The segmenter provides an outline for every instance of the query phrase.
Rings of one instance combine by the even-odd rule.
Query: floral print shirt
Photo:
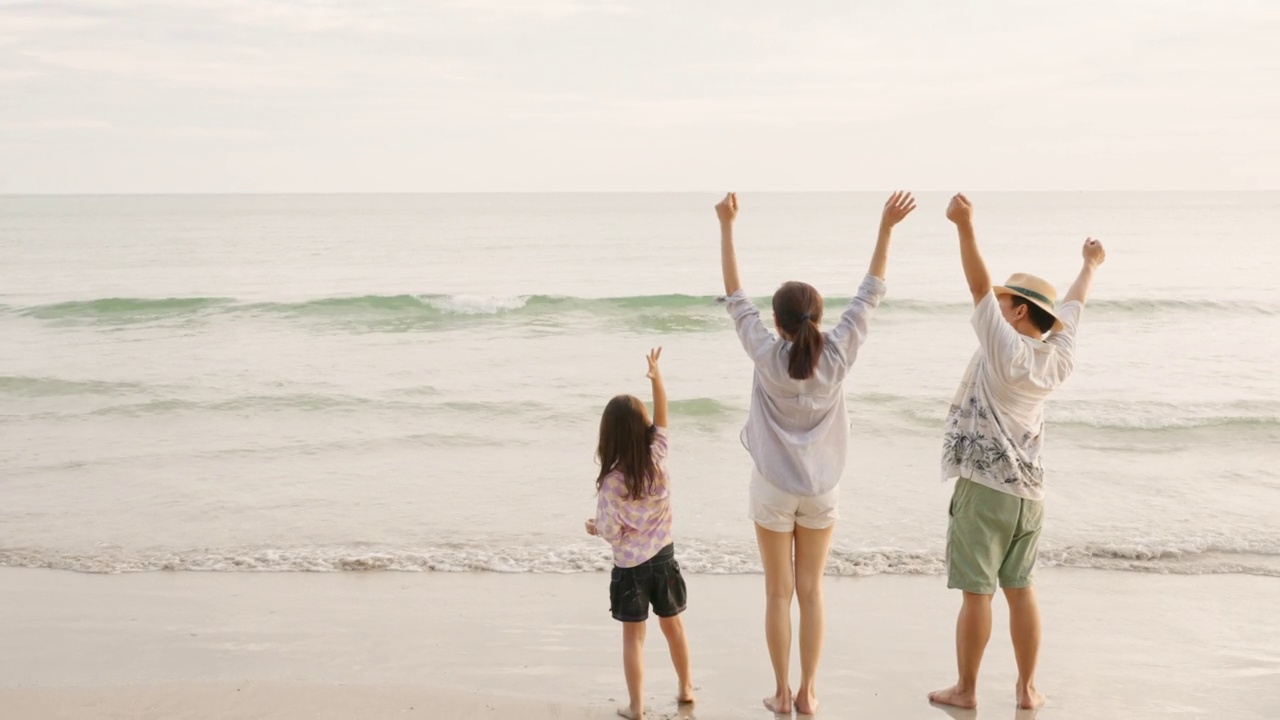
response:
[[[979,349],[975,352],[947,414],[941,464],[943,481],[960,477],[1026,499],[1043,500],[1044,472],[1042,457],[1044,438],[1044,401],[1074,370],[1075,336],[1084,305],[1074,301],[1061,304],[1056,312],[1064,327],[1041,340],[1020,335],[1003,316],[994,291],[976,305],[971,321],[979,340]]]

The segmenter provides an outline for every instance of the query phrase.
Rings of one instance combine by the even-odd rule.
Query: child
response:
[[[838,510],[839,482],[845,468],[849,426],[842,385],[868,332],[869,317],[885,293],[884,279],[893,228],[915,209],[912,194],[898,191],[885,202],[871,262],[858,291],[831,330],[822,332],[823,297],[810,285],[787,281],[772,297],[774,336],[740,284],[733,233],[739,203],[733,192],[715,207],[720,222],[722,267],[728,313],[733,317],[742,346],[754,364],[751,408],[741,437],[754,463],[750,489],[750,517],[754,521],[766,584],[766,641],[775,676],[775,692],[763,700],[765,707],[777,714],[814,714],[818,706],[815,685],[823,638],[824,616],[822,581]],[[791,647],[791,607],[793,596],[799,599],[800,683],[793,696],[789,682]]]
[[[1054,286],[1033,275],[1016,273],[1002,286],[993,286],[975,236],[970,202],[960,193],[952,199],[945,216],[957,226],[962,265],[975,307],[971,322],[980,342],[948,413],[942,462],[943,480],[957,479],[950,507],[947,546],[948,586],[964,592],[956,633],[958,680],[954,686],[928,695],[935,704],[975,709],[978,671],[991,631],[991,601],[999,585],[1008,600],[1011,636],[1019,676],[1016,687],[1018,708],[1033,709],[1045,702],[1035,683],[1041,628],[1033,574],[1043,522],[1044,472],[1042,461],[1045,401],[1073,371],[1076,333],[1096,269],[1106,259],[1102,243],[1089,237],[1082,248],[1083,268],[1060,304]]]
[[[686,607],[686,587],[673,551],[668,474],[666,468],[668,449],[666,395],[658,364],[661,348],[649,352],[647,376],[652,382],[654,417],[651,425],[644,404],[635,396],[619,395],[610,400],[602,416],[597,454],[601,467],[597,482],[597,517],[586,521],[586,531],[611,543],[614,560],[610,588],[611,614],[623,624],[623,661],[630,702],[629,707],[618,709],[618,715],[635,720],[643,719],[643,650],[649,606],[653,608],[666,639],[679,682],[678,703],[692,703],[694,698],[690,672],[689,647],[679,615]]]

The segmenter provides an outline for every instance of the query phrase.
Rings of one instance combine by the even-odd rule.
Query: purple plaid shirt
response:
[[[615,470],[606,476],[598,493],[596,519],[596,528],[599,536],[609,542],[612,547],[615,565],[621,568],[635,567],[654,557],[665,546],[672,543],[672,520],[666,463],[668,452],[667,428],[657,427],[650,451],[659,472],[653,495],[638,499],[629,499],[622,473]]]

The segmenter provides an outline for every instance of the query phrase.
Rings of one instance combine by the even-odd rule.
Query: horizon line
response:
[[[720,194],[728,191],[720,190],[439,190],[385,191],[344,190],[336,191],[146,191],[0,192],[0,197],[9,198],[36,197],[157,197],[208,196],[313,196],[365,195],[369,196],[462,195],[669,195]],[[1177,194],[1210,193],[1219,194],[1278,193],[1280,188],[1249,189],[1128,189],[1124,190],[1102,189],[940,189],[906,190],[913,193],[956,193],[1057,194],[1145,194],[1156,193]],[[896,191],[888,186],[882,189],[775,190],[771,189],[734,190],[733,192],[772,194],[877,194]]]

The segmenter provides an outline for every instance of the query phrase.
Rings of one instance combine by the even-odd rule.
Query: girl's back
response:
[[[613,552],[615,565],[619,567],[634,567],[651,558],[672,541],[672,521],[666,463],[669,447],[667,428],[654,426],[649,451],[655,473],[654,483],[637,497],[631,492],[639,483],[629,482],[623,471],[615,467],[601,478],[598,485],[596,527],[600,535],[610,542]]]

